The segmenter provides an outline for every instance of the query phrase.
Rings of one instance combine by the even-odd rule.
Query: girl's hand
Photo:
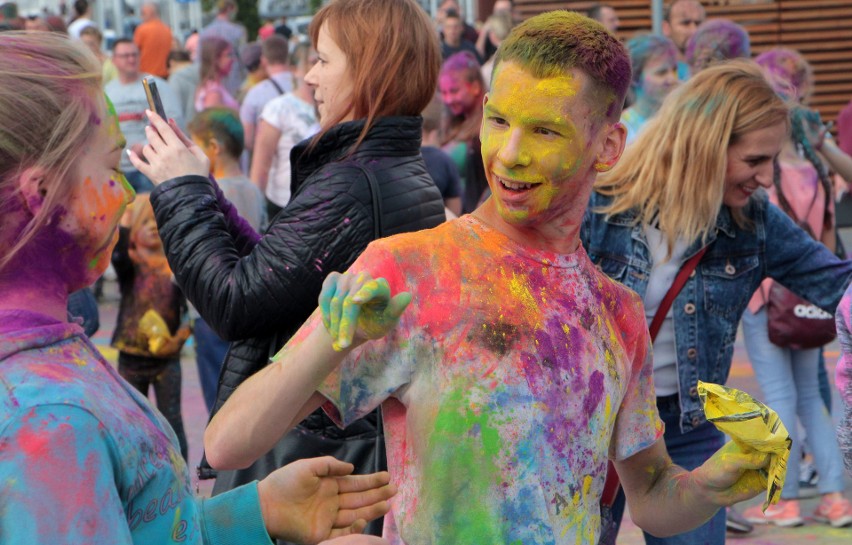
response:
[[[389,285],[384,278],[373,279],[369,274],[362,272],[357,274],[332,272],[324,281],[319,300],[324,326],[333,339],[333,348],[338,351],[360,344],[367,340],[380,338],[388,333],[397,323],[402,313],[411,301],[411,293],[403,292],[391,298]]]
[[[390,483],[390,475],[386,472],[352,476],[354,465],[326,457],[298,460],[277,470],[258,483],[257,487],[264,523],[271,536],[301,543],[316,543],[321,540],[360,533],[369,521],[387,513],[390,506],[388,501],[396,492],[396,487]],[[380,541],[366,541],[354,538],[331,541],[336,544],[368,544],[385,543]]]
[[[133,166],[152,181],[156,185],[173,178],[188,175],[208,176],[210,171],[210,162],[202,150],[178,128],[173,120],[167,122],[154,112],[145,110],[151,124],[145,127],[148,144],[143,147],[142,152],[144,159],[131,149],[127,151],[128,155]]]

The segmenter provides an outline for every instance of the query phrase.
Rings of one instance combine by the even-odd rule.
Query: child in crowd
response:
[[[112,256],[112,262],[118,278],[121,297],[116,327],[113,334],[112,344],[118,351],[118,373],[146,397],[152,385],[156,396],[156,404],[176,433],[183,457],[187,460],[188,450],[181,412],[181,378],[180,351],[191,332],[189,326],[181,323],[187,305],[179,288],[174,282],[159,236],[153,210],[146,194],[140,194],[132,205],[128,206],[119,226],[119,239]],[[162,331],[164,323],[168,330]]]
[[[244,149],[244,134],[242,125],[236,111],[228,108],[217,107],[206,109],[193,118],[188,127],[189,135],[203,151],[210,161],[210,171],[228,201],[236,207],[242,217],[258,232],[262,232],[267,222],[264,198],[260,191],[243,172],[238,161]]]

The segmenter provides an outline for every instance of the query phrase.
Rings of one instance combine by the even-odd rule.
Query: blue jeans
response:
[[[826,369],[823,351],[821,349],[817,352],[819,353],[818,374],[818,379],[820,396],[829,414],[831,414],[832,408],[832,404],[831,387],[830,387]]]
[[[194,321],[193,334],[195,338],[196,352],[196,360],[199,374],[199,378],[205,403],[210,413],[215,403],[218,385],[218,380],[221,368],[229,346],[228,342],[221,339],[200,316]]]
[[[679,427],[680,411],[678,394],[657,398],[657,405],[660,416],[665,425],[664,439],[668,452],[674,463],[688,470],[693,470],[702,464],[724,445],[725,439],[724,434],[716,429],[714,425],[706,422],[690,432],[682,433]],[[724,545],[726,528],[726,509],[720,509],[708,522],[692,531],[665,538],[659,538],[643,532],[646,545]],[[621,490],[612,511],[617,512],[619,502],[624,502],[624,494]],[[666,516],[665,512],[660,514],[661,518]]]
[[[754,314],[746,309],[742,321],[746,349],[766,404],[777,412],[792,438],[792,449],[787,465],[787,474],[782,493],[783,499],[795,499],[799,494],[799,472],[802,444],[798,431],[798,421],[806,431],[806,441],[819,475],[818,491],[822,494],[843,491],[843,462],[831,417],[827,411],[820,394],[818,371],[820,349],[794,350],[777,346],[769,341],[766,311],[762,309]]]

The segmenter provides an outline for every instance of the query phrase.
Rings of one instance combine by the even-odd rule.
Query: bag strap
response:
[[[353,165],[361,171],[367,179],[371,196],[373,216],[374,240],[384,237],[382,219],[382,205],[381,194],[378,182],[375,177],[372,171],[360,164],[354,163]]]
[[[276,89],[280,95],[284,94],[285,91],[283,89],[274,79],[271,75],[268,79]]]
[[[650,338],[653,344],[657,336],[664,320],[674,300],[683,288],[686,282],[709,247],[705,246],[682,265],[676,277],[659,306],[649,327]],[[608,462],[606,477],[600,503],[606,507],[611,507],[614,503],[620,487],[620,481],[612,462]]]
[[[696,268],[698,263],[706,252],[709,246],[705,246],[683,264],[674,281],[659,306],[649,327],[649,331],[652,343],[654,342],[661,327],[664,319],[674,300],[684,286],[689,276]]]

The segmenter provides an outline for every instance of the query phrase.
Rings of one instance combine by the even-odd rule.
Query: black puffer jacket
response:
[[[434,227],[445,219],[442,197],[428,174],[420,152],[421,117],[385,117],[378,120],[353,155],[346,156],[363,127],[363,120],[336,125],[310,151],[306,140],[292,149],[292,201],[274,218],[262,238],[252,231],[208,179],[194,175],[163,182],[150,196],[170,265],[183,291],[211,327],[225,339],[233,342],[220,377],[216,411],[243,380],[264,366],[315,309],[322,282],[329,272],[345,270],[375,237],[376,227],[371,192],[365,169],[370,171],[379,185],[381,198],[381,231],[384,236]],[[331,436],[368,434],[373,425],[360,423],[341,431],[317,412],[303,425]]]

